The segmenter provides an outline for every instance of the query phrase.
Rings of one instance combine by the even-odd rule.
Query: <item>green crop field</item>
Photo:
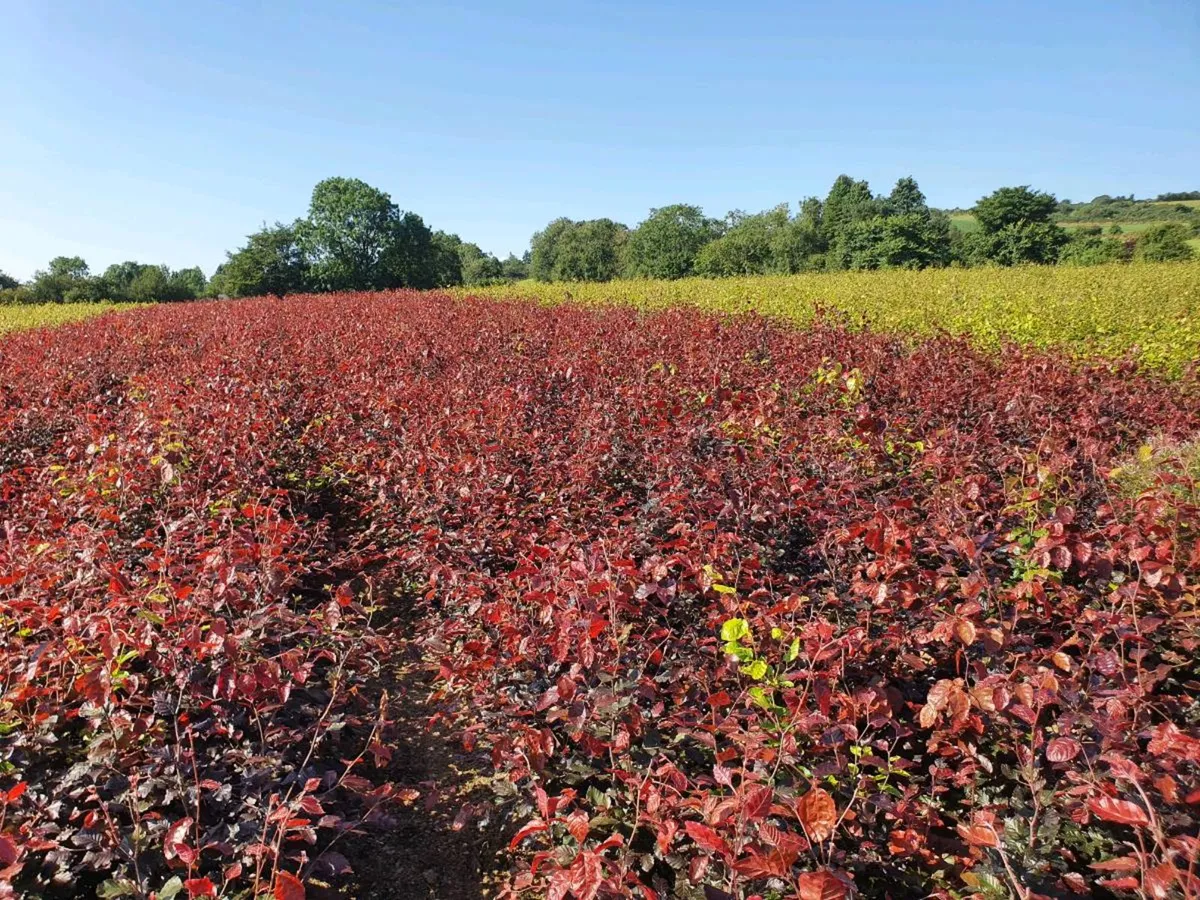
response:
[[[1118,225],[1124,233],[1133,234],[1142,233],[1150,228],[1164,223],[1157,221],[1098,221],[1069,221],[1059,222],[1060,226],[1069,231],[1092,227],[1099,227],[1106,232],[1113,225]]]
[[[1088,227],[1100,227],[1106,231],[1114,224],[1120,226],[1123,232],[1129,234],[1139,234],[1152,227],[1172,220],[1165,219],[1161,220],[1139,221],[1108,220],[1084,221],[1065,220],[1058,223],[1063,228],[1070,231]],[[957,213],[950,216],[951,225],[954,229],[966,233],[976,232],[981,228],[974,216],[968,213]],[[1190,205],[1195,205],[1197,201],[1185,201]]]
[[[973,215],[969,213],[958,213],[950,215],[951,226],[956,229],[963,232],[968,233],[979,231],[980,227],[979,223]]]
[[[55,325],[88,318],[107,312],[131,307],[136,304],[90,303],[62,304],[57,303],[29,305],[0,306],[0,333],[21,329]]]
[[[602,283],[540,283],[528,281],[511,286],[462,289],[458,293],[525,297],[546,302],[620,303],[648,309],[685,305],[729,313],[754,312],[806,324],[822,309],[844,313],[853,324],[866,324],[878,330],[921,335],[941,330],[967,336],[989,348],[1012,342],[1044,348],[1062,348],[1077,356],[1120,357],[1131,353],[1147,366],[1175,375],[1200,355],[1200,262],[1154,264],[1114,264],[1090,267],[1046,267],[904,270],[668,281],[633,280]]]

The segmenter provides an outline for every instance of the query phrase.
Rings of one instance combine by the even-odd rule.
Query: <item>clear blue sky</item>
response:
[[[1200,189],[1200,4],[1196,0],[983,2],[752,2],[441,2],[437,3],[221,2],[0,0],[0,269],[25,278],[56,254],[83,255],[95,271],[124,259],[212,268],[260,224],[303,215],[313,183],[329,175],[357,176],[389,192],[400,206],[499,255],[525,250],[531,233],[556,216],[609,217],[634,225],[653,207],[686,200],[720,216],[733,207],[753,211],[825,191],[839,172],[866,177],[878,191],[911,172],[936,206],[967,205],[999,185],[1027,183],[1077,201],[1098,194]]]

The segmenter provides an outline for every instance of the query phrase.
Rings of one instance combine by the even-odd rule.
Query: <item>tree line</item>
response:
[[[207,281],[199,267],[173,271],[167,267],[130,262],[117,264],[94,276],[80,257],[57,257],[25,285],[0,272],[0,303],[83,302],[105,300],[121,302],[168,302],[210,297],[400,288],[424,289],[462,285],[474,286],[527,278],[528,263],[511,255],[503,261],[453,234],[431,230],[417,213],[402,211],[386,193],[358,179],[336,177],[323,180],[314,187],[307,215],[289,224],[277,223],[249,235],[244,246],[230,252]]]
[[[961,265],[1090,264],[1136,259],[1161,261],[1192,258],[1189,239],[1200,232],[1200,211],[1180,202],[1200,198],[1200,192],[1161,194],[1157,201],[1180,204],[1163,208],[1147,201],[1103,195],[1086,204],[1073,204],[1027,186],[1001,187],[970,207],[973,228],[955,228],[948,213],[930,207],[913,177],[900,178],[888,194],[875,194],[867,181],[840,175],[824,198],[804,198],[794,216],[787,203],[753,215],[735,209],[719,220],[686,203],[655,208],[634,229],[607,218],[578,221],[559,217],[534,234],[525,257],[500,259],[456,235],[430,229],[418,214],[400,209],[387,193],[356,178],[329,177],[314,186],[307,215],[289,224],[277,223],[251,234],[207,279],[199,268],[177,269],[126,261],[93,276],[81,257],[57,257],[26,285],[0,273],[0,302],[76,302],[97,300],[163,302],[209,297],[401,288],[424,289],[512,282],[529,277],[542,281],[604,281],[622,277],[664,279]],[[1086,225],[1067,231],[1058,222],[1145,218],[1153,208],[1166,219],[1138,235],[1125,235],[1119,226]]]
[[[199,266],[175,271],[164,265],[151,265],[130,261],[111,265],[100,274],[92,274],[86,261],[80,257],[61,256],[52,259],[46,269],[37,272],[27,285],[0,271],[0,303],[67,303],[108,301],[119,302],[165,302],[191,300],[204,296],[208,283]]]
[[[1120,228],[1082,227],[1068,231],[1057,223],[1068,212],[1054,196],[1025,186],[1002,188],[979,200],[970,210],[973,229],[953,228],[949,214],[930,207],[914,178],[901,178],[888,194],[874,194],[867,181],[839,175],[825,198],[804,199],[793,216],[787,203],[754,215],[735,210],[722,219],[708,218],[699,207],[683,203],[656,209],[634,229],[606,218],[582,221],[558,218],[532,237],[530,274],[540,281],[610,280],[616,278],[754,275],[959,265],[1090,264],[1136,259],[1159,261],[1191,258],[1193,252],[1187,241],[1200,232],[1200,212],[1183,206],[1169,211],[1179,222],[1164,222],[1137,236],[1125,235]]]

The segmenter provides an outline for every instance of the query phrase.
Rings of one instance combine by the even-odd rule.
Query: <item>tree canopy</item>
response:
[[[627,247],[627,273],[634,277],[673,279],[684,277],[693,273],[697,254],[704,245],[720,236],[722,230],[721,223],[704,215],[701,207],[685,204],[676,204],[651,210],[649,216],[629,235]]]
[[[888,193],[875,194],[868,182],[843,173],[834,180],[825,198],[805,197],[794,216],[787,202],[755,214],[734,210],[719,220],[684,202],[655,208],[633,229],[609,218],[581,220],[557,217],[532,236],[528,252],[502,260],[456,234],[431,230],[418,213],[402,210],[388,193],[357,178],[330,177],[314,185],[306,215],[289,224],[263,225],[221,263],[208,281],[199,267],[179,269],[133,261],[118,262],[95,275],[80,256],[57,256],[26,285],[0,271],[0,303],[100,301],[164,302],[197,298],[307,292],[479,286],[532,278],[543,281],[605,281],[617,278],[682,278],[958,265],[1093,264],[1129,260],[1162,261],[1192,258],[1191,239],[1200,235],[1199,191],[1161,193],[1156,201],[1104,194],[1079,204],[1024,185],[1000,188],[975,202],[971,228],[954,227],[948,214],[930,207],[915,178],[900,177]],[[1151,222],[1149,230],[1127,233],[1118,221]]]

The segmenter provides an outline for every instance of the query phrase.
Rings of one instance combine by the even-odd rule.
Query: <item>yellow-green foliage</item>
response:
[[[1165,481],[1170,491],[1186,502],[1194,504],[1200,499],[1200,439],[1176,444],[1158,437],[1143,446],[1110,473],[1122,493],[1133,498]]]
[[[1060,347],[1076,355],[1120,357],[1134,350],[1145,365],[1175,374],[1200,354],[1200,261],[1182,263],[1118,264],[1090,267],[1046,267],[904,270],[668,281],[548,284],[525,281],[512,286],[462,289],[458,293],[532,298],[546,302],[623,303],[649,309],[685,304],[720,312],[752,311],[807,324],[818,307],[841,311],[875,329],[921,335],[940,330],[967,335],[988,348],[1009,340],[1044,348]]]
[[[0,333],[21,329],[45,326],[51,326],[87,318],[109,311],[128,308],[135,304],[91,303],[75,303],[69,304],[47,303],[49,304],[0,306]]]

